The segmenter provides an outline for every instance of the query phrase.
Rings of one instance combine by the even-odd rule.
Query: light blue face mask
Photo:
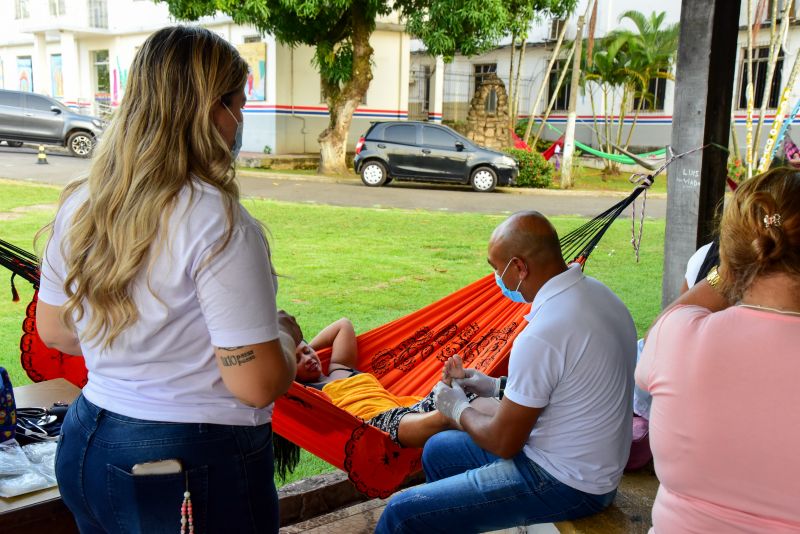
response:
[[[495,277],[496,283],[501,290],[502,294],[512,301],[519,303],[527,303],[522,293],[518,290],[522,281],[520,280],[515,290],[511,290],[506,287],[502,279],[502,278],[513,260],[513,257],[507,264],[502,274],[498,275],[495,271]]]
[[[233,147],[231,148],[232,156],[235,161],[240,151],[242,146],[243,128],[243,122],[238,121],[228,106],[223,103],[226,109],[232,117],[237,123],[237,128]]]

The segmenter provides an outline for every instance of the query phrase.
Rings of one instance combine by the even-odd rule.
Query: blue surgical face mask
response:
[[[502,279],[502,278],[513,260],[513,257],[507,264],[502,274],[498,275],[495,271],[495,277],[496,283],[501,290],[502,294],[514,302],[521,303],[527,303],[527,302],[522,294],[519,290],[522,280],[520,280],[515,290],[511,290],[506,287]]]
[[[237,128],[233,147],[231,148],[232,156],[235,161],[239,153],[242,146],[243,128],[243,122],[238,121],[227,105],[223,104],[228,112],[237,123]]]

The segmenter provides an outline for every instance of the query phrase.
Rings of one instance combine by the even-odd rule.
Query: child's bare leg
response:
[[[398,441],[405,447],[423,447],[427,440],[435,434],[447,430],[457,428],[450,419],[441,414],[438,410],[425,413],[409,413],[401,418],[398,428]]]

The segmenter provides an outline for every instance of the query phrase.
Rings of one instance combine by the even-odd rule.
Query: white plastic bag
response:
[[[0,497],[12,497],[55,486],[57,484],[54,469],[56,442],[35,443],[22,447],[13,439],[0,444]]]

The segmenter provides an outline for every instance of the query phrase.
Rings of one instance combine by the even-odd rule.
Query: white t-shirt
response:
[[[92,403],[116,413],[145,420],[249,426],[265,424],[271,420],[272,406],[261,409],[249,407],[238,401],[223,384],[214,353],[213,346],[239,346],[259,343],[279,338],[275,298],[277,282],[271,266],[269,249],[260,227],[241,205],[235,216],[232,237],[222,252],[212,257],[224,234],[227,222],[220,192],[197,179],[192,186],[187,185],[179,194],[168,225],[168,244],[152,248],[157,256],[152,268],[148,286],[146,268],[135,280],[132,293],[139,315],[138,321],[120,334],[109,349],[102,349],[99,343],[87,342],[81,337],[92,311],[87,308],[83,319],[75,323],[89,375],[83,394]],[[74,213],[88,195],[85,185],[69,198],[57,214],[53,236],[48,244],[43,262],[39,300],[59,307],[67,301],[62,285],[66,274],[60,245]]]
[[[509,360],[509,374],[505,394],[511,401],[527,407],[544,408],[538,419],[524,448],[526,455],[559,481],[578,490],[597,495],[608,493],[617,487],[628,458],[632,434],[632,402],[633,376],[636,360],[636,330],[628,309],[606,286],[582,273],[579,265],[573,263],[567,271],[549,280],[539,291],[526,318],[530,322],[514,341]]]
[[[688,287],[690,288],[694,286],[703,263],[705,260],[712,243],[709,243],[696,250],[696,251],[690,258],[687,263],[685,278]]]

